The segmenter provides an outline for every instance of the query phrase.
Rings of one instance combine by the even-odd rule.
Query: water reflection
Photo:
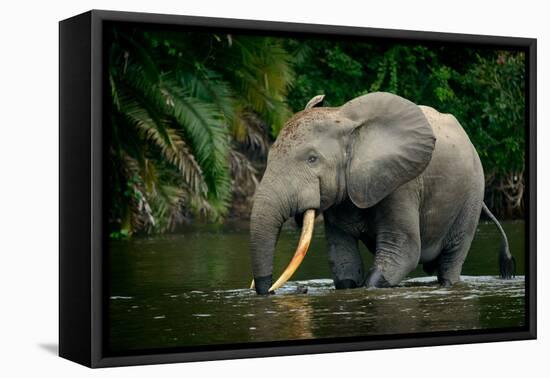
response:
[[[113,350],[141,349],[213,344],[343,337],[350,336],[513,327],[524,325],[524,276],[508,281],[496,279],[499,235],[490,225],[481,225],[464,268],[463,282],[449,289],[439,287],[433,277],[417,277],[423,275],[420,269],[398,287],[389,289],[363,289],[335,291],[329,277],[323,234],[317,230],[311,251],[293,279],[273,296],[257,297],[252,290],[244,289],[250,278],[246,228],[216,230],[200,229],[180,235],[113,243],[111,247],[111,267],[112,281],[110,307],[110,345]],[[505,223],[512,250],[518,261],[519,274],[523,272],[523,223]],[[283,232],[274,270],[279,273],[285,267],[297,237],[296,232],[290,229]],[[298,285],[307,285],[308,294],[296,294]],[[365,261],[371,257],[365,252]]]

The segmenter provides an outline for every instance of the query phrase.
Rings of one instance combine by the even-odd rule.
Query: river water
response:
[[[524,254],[524,222],[515,221],[502,223],[510,242],[511,251],[517,262],[517,277],[511,280],[498,279],[498,254],[500,239],[496,227],[490,223],[479,225],[475,239],[463,269],[462,282],[450,288],[440,288],[433,277],[426,277],[420,266],[399,287],[383,289],[334,290],[329,271],[322,224],[317,224],[307,257],[290,281],[273,296],[258,297],[248,288],[251,280],[247,223],[242,222],[216,226],[189,227],[177,234],[109,242],[110,296],[108,303],[108,346],[112,353],[165,348],[255,342],[416,333],[421,332],[465,330],[516,327],[525,325]],[[280,274],[291,259],[300,232],[291,226],[284,226],[275,256],[274,276]],[[362,246],[365,267],[370,267],[372,255]],[[296,294],[297,285],[307,286],[307,294]]]

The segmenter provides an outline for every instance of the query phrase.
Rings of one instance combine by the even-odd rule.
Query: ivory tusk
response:
[[[291,261],[285,270],[276,282],[272,285],[268,291],[270,292],[279,288],[285,284],[290,278],[300,265],[304,258],[308,250],[311,240],[314,228],[315,210],[310,209],[305,212],[303,222],[302,230],[297,249]]]
[[[255,282],[253,278],[250,285],[250,289],[254,289],[255,287]]]

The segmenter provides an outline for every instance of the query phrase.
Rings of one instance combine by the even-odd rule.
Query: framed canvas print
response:
[[[536,338],[536,153],[536,43],[533,39],[102,11],[92,11],[60,22],[60,356],[91,367],[143,364],[527,339]]]

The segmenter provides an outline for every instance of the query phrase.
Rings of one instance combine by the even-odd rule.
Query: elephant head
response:
[[[309,246],[315,216],[348,198],[359,208],[367,208],[375,205],[398,187],[419,175],[429,163],[435,143],[435,138],[430,125],[419,107],[406,99],[387,93],[372,93],[354,99],[339,107],[321,107],[323,96],[314,97],[303,111],[297,113],[287,122],[269,152],[266,170],[255,195],[251,218],[251,239],[250,244],[252,264],[256,292],[264,295],[282,285],[298,267]],[[274,251],[280,230],[284,222],[291,217],[295,217],[299,224],[303,222],[302,235],[295,256],[279,280],[274,285],[272,281]]]

